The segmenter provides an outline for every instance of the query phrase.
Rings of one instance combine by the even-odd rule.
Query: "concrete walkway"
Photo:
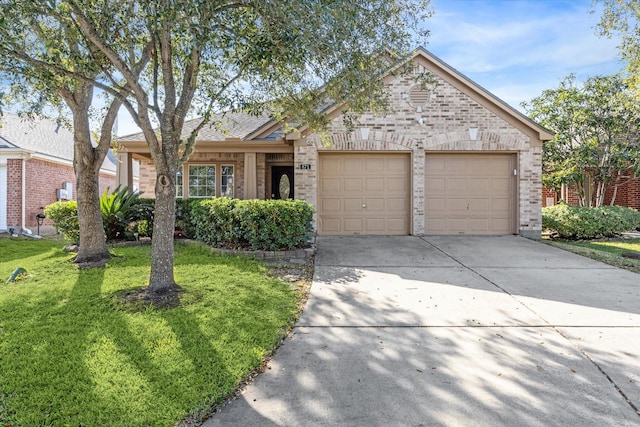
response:
[[[320,238],[311,295],[297,328],[270,362],[270,368],[247,387],[242,396],[206,422],[205,426],[420,426],[572,425],[579,426],[640,425],[640,298],[640,275],[625,271],[522,238],[510,237],[394,237]]]

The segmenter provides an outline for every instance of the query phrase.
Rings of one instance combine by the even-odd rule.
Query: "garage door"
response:
[[[326,153],[319,156],[319,216],[318,233],[324,235],[409,235],[410,189],[410,154],[358,154]]]
[[[511,234],[515,232],[516,217],[515,212],[516,190],[516,179],[514,175],[515,155],[509,154],[427,154],[425,173],[425,229],[427,234],[477,234],[490,235]]]

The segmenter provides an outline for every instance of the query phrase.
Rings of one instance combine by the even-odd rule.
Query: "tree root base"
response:
[[[96,268],[101,268],[105,267],[106,263],[111,259],[112,255],[108,253],[106,254],[84,257],[80,258],[76,255],[71,261],[77,265],[79,269]]]
[[[131,289],[121,292],[119,296],[122,301],[126,303],[134,303],[150,304],[156,308],[166,309],[179,306],[182,289],[179,285],[175,284],[167,289],[157,292],[150,291],[147,287],[135,289]]]

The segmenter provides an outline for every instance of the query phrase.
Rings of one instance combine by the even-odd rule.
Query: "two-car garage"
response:
[[[412,203],[420,202],[420,197],[413,197],[411,153],[355,153],[332,152],[318,154],[318,232],[322,235],[411,235]],[[436,153],[427,153],[425,157],[424,182],[424,234],[473,234],[496,235],[516,233],[516,154]]]

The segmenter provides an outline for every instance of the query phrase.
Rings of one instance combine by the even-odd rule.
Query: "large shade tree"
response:
[[[575,188],[581,206],[602,206],[607,190],[613,190],[612,205],[615,200],[615,193],[619,185],[640,174],[640,114],[631,92],[621,75],[589,77],[582,85],[577,84],[574,76],[569,76],[562,81],[558,88],[546,90],[538,97],[523,105],[530,117],[555,132],[554,139],[544,144],[543,151],[543,183],[546,187],[558,189],[563,183]]]
[[[74,142],[74,169],[76,176],[76,186],[80,234],[79,251],[74,260],[81,265],[90,266],[103,264],[110,256],[106,243],[99,205],[99,172],[112,142],[112,129],[123,99],[115,96],[105,97],[101,102],[103,108],[95,110],[95,81],[104,80],[107,76],[104,70],[108,63],[100,52],[88,49],[86,44],[82,43],[83,36],[73,22],[59,5],[54,2],[36,1],[0,1],[0,76],[7,86],[8,97],[28,115],[39,116],[43,111],[56,112],[61,115],[70,112],[72,118],[68,124],[72,127]],[[147,58],[141,57],[138,63],[132,65],[137,77],[145,67]],[[103,25],[99,30],[104,38],[111,37],[108,26]],[[91,121],[99,123],[97,135],[93,135]],[[103,9],[106,21],[114,16]]]
[[[158,0],[123,1],[113,0],[50,0],[53,11],[47,17],[57,20],[64,16],[79,33],[78,44],[100,60],[100,78],[93,79],[73,72],[73,77],[89,83],[122,101],[145,136],[156,170],[154,230],[149,293],[160,294],[176,289],[173,272],[173,233],[175,218],[175,180],[179,165],[193,150],[198,133],[218,111],[241,110],[257,113],[266,111],[291,125],[304,123],[314,129],[321,129],[326,123],[320,107],[330,101],[345,102],[344,115],[368,109],[382,111],[387,107],[386,95],[380,76],[405,55],[425,32],[420,31],[423,18],[429,15],[428,0],[277,1],[261,0],[186,0],[182,1]],[[204,119],[189,135],[183,135],[183,126],[188,114],[197,114]],[[148,59],[148,65],[140,75],[138,65]],[[3,1],[23,4],[25,0]]]

